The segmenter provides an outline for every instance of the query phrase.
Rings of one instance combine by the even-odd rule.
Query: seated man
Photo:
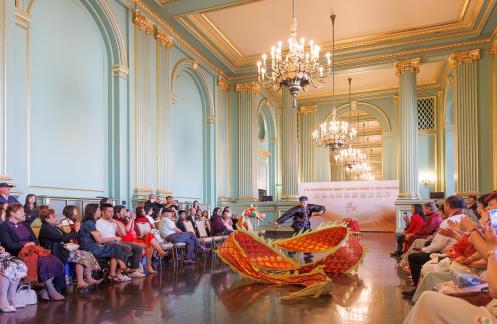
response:
[[[122,239],[116,233],[120,228],[113,218],[114,210],[113,205],[105,203],[101,205],[101,216],[96,223],[96,228],[101,234],[103,240],[107,242],[113,242],[114,244],[118,244],[128,251],[132,256],[132,261],[131,265],[132,267],[126,274],[130,277],[135,278],[144,277],[145,275],[139,271],[140,267],[140,263],[143,253],[143,248],[137,244],[129,242],[122,242]],[[122,236],[126,236],[125,231],[119,235]]]
[[[147,211],[147,210],[152,209],[153,211],[153,216],[152,214],[153,219],[157,219],[160,215],[164,206],[164,204],[161,199],[156,197],[156,195],[152,194],[150,194],[147,201],[146,201],[144,205],[144,209]]]
[[[198,247],[201,251],[205,251],[205,247],[201,244],[199,242],[197,238],[194,233],[188,232],[183,232],[178,228],[176,226],[172,219],[175,211],[167,209],[163,212],[159,226],[159,230],[162,237],[167,241],[173,243],[186,243],[186,257],[184,262],[188,264],[194,263],[195,253],[195,247]]]
[[[11,188],[15,186],[4,182],[0,184],[0,203],[15,204],[20,204],[20,203],[16,197],[10,195]]]
[[[439,252],[444,253],[452,245],[457,242],[455,239],[437,233],[434,237],[430,245],[422,248],[420,252],[410,254],[408,258],[409,264],[409,268],[411,273],[414,286],[402,293],[404,297],[412,298],[416,290],[420,278],[422,266],[431,259],[429,254]],[[440,229],[444,229],[449,227],[448,221],[459,222],[463,214],[463,210],[465,206],[464,198],[452,195],[447,198],[444,204],[444,213],[449,216],[440,224]]]

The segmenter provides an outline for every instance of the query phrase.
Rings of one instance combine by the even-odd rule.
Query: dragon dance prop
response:
[[[350,230],[342,223],[335,222],[322,224],[316,229],[298,234],[288,239],[271,240],[260,237],[258,233],[252,229],[251,223],[245,217],[258,218],[264,215],[257,212],[255,208],[251,207],[244,212],[237,223],[239,229],[231,234],[216,251],[221,259],[242,276],[264,283],[280,285],[300,285],[306,288],[283,298],[288,299],[304,296],[317,296],[331,292],[331,280],[326,274],[352,272],[359,264],[363,257],[364,251],[358,240],[350,234]],[[301,265],[295,260],[286,254],[284,250],[288,251],[310,253],[319,253],[325,256],[312,263]]]

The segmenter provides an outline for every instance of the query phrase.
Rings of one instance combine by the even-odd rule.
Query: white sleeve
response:
[[[440,252],[447,247],[451,240],[451,238],[443,236],[443,235],[437,233],[434,237],[430,245],[422,248],[422,252],[429,253]]]

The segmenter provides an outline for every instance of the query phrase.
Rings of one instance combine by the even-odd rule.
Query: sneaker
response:
[[[118,272],[117,277],[121,282],[129,281],[132,279],[126,275],[124,275],[120,273],[119,274]]]
[[[141,273],[138,271],[133,271],[135,272],[128,273],[127,276],[131,278],[141,278],[145,277],[145,274]]]

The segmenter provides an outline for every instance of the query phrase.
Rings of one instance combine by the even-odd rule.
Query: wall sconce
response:
[[[422,175],[421,173],[419,180],[422,185],[427,187],[428,186],[435,182],[436,179],[433,173],[423,173]]]

